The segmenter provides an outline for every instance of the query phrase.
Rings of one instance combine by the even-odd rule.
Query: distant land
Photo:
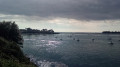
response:
[[[120,34],[120,31],[104,31],[101,33],[106,34]]]
[[[36,29],[28,28],[24,28],[26,29],[20,29],[20,32],[23,34],[60,34],[58,32],[54,32],[54,30],[52,29],[49,30],[45,29],[40,30]]]
[[[57,33],[59,32],[54,32],[54,30],[52,29],[47,30],[49,29],[41,29],[41,30],[29,28],[24,28],[26,29],[20,29],[20,32],[23,34],[58,34],[63,33],[61,32]],[[120,34],[120,31],[104,31],[102,32],[101,33],[104,34]],[[63,32],[64,33],[100,33],[101,32]]]

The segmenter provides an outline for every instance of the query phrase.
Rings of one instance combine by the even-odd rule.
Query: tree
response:
[[[18,27],[16,23],[15,22],[7,21],[9,22],[4,21],[2,22],[0,22],[0,36],[10,41],[13,41],[17,43],[18,44],[23,44],[23,39],[21,35]]]

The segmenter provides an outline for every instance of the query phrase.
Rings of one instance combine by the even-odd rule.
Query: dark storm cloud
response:
[[[57,17],[68,18],[80,20],[104,20],[108,19],[112,20],[116,19],[120,19],[120,0],[0,0],[0,13],[5,14],[23,15],[30,16],[38,16],[44,18],[55,18]]]

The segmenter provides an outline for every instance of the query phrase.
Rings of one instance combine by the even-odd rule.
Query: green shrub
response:
[[[13,41],[17,43],[18,44],[22,44],[23,43],[23,39],[21,35],[18,27],[16,23],[14,22],[8,21],[10,22],[2,21],[4,22],[0,22],[0,36],[10,41]]]
[[[0,67],[36,67],[35,64],[34,64],[31,62],[30,62],[29,58],[25,57],[19,46],[19,44],[18,46],[15,42],[11,42],[5,39],[0,37]]]
[[[29,58],[25,57],[23,53],[20,48],[20,45],[16,45],[18,44],[23,44],[23,39],[21,35],[18,27],[15,23],[16,22],[8,22],[2,21],[4,22],[0,22],[0,67],[38,67],[36,65],[31,62],[30,62]]]

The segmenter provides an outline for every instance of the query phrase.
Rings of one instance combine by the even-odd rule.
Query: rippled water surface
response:
[[[24,53],[25,54],[31,58],[31,62],[32,61],[38,65],[40,67],[120,67],[120,35],[116,34],[108,34],[110,35],[104,34],[92,34],[86,33],[88,34],[78,33],[60,33],[62,34],[57,34],[35,35],[23,35],[24,39],[24,44],[22,49]]]

